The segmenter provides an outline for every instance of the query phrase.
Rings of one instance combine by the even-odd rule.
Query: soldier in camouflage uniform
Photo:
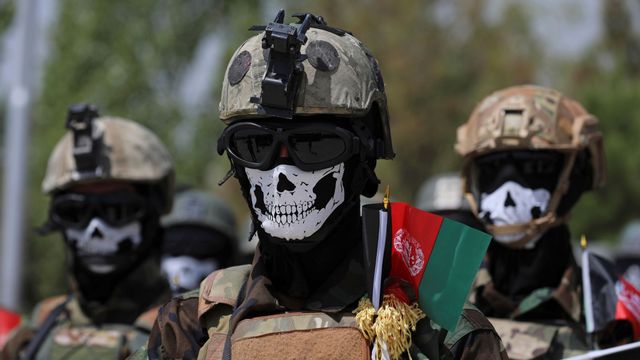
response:
[[[38,304],[31,319],[33,323],[21,329],[6,346],[3,359],[123,359],[146,342],[159,305],[170,298],[170,290],[166,279],[160,274],[159,261],[161,238],[160,216],[171,209],[173,194],[173,164],[168,152],[155,135],[135,122],[115,117],[98,117],[95,107],[88,105],[71,106],[67,123],[68,132],[58,143],[51,154],[42,187],[51,198],[48,221],[42,231],[59,231],[63,236],[67,255],[71,294],[47,299]]]
[[[581,318],[580,273],[572,254],[569,229],[566,223],[571,209],[583,193],[604,183],[605,175],[601,133],[598,128],[598,120],[575,101],[552,89],[533,86],[514,86],[491,94],[477,106],[466,123],[459,128],[456,149],[465,159],[462,175],[464,188],[473,210],[494,236],[484,264],[477,278],[472,300],[489,318],[502,337],[510,357],[516,359],[564,357],[587,350]]]
[[[227,154],[251,211],[259,244],[252,264],[216,271],[202,282],[199,293],[186,294],[161,308],[147,347],[136,355],[142,358],[161,359],[185,358],[214,359],[371,359],[371,348],[356,325],[353,311],[365,292],[359,195],[374,196],[379,182],[374,172],[377,159],[391,159],[394,155],[391,145],[385,90],[377,62],[361,42],[345,31],[328,26],[322,18],[309,14],[300,15],[300,23],[284,25],[282,11],[273,23],[256,29],[265,31],[249,39],[235,52],[224,77],[220,106],[220,117],[228,125],[219,139],[219,152]],[[410,350],[413,359],[505,359],[506,355],[494,330],[483,315],[473,307],[464,311],[458,329],[448,334],[425,319],[418,323]]]
[[[177,192],[171,213],[162,218],[161,222],[164,229],[164,237],[161,266],[162,271],[168,279],[174,295],[198,288],[201,281],[209,274],[218,269],[227,267],[233,263],[235,254],[236,234],[236,220],[231,208],[219,197],[208,192],[192,189]]]
[[[463,192],[462,185],[462,181],[458,173],[443,173],[434,176],[426,180],[422,185],[418,192],[416,199],[416,207],[429,212],[437,214],[462,223],[485,232],[484,226],[474,214]]]

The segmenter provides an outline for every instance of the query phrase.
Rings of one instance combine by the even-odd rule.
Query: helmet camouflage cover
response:
[[[472,162],[478,157],[492,152],[518,150],[550,150],[566,153],[564,166],[546,212],[543,216],[526,224],[494,226],[487,226],[492,233],[511,233],[526,230],[528,236],[512,245],[518,247],[523,246],[537,234],[563,221],[556,213],[560,201],[569,188],[569,177],[578,153],[582,151],[588,151],[593,172],[593,183],[590,188],[602,186],[606,179],[602,138],[596,117],[590,114],[576,101],[553,89],[530,85],[510,87],[496,92],[487,97],[474,109],[467,122],[458,128],[455,148],[465,159],[462,175],[464,188],[472,208],[477,215],[478,209],[477,199],[473,195],[474,191],[471,176]]]
[[[165,228],[180,225],[195,225],[202,226],[216,230],[232,239],[236,239],[236,221],[232,209],[220,198],[208,192],[196,190],[186,190],[181,192],[177,193],[171,213],[162,218],[162,224]]]
[[[159,187],[162,204],[161,213],[167,213],[171,208],[172,203],[174,174],[172,161],[168,151],[156,136],[151,131],[139,124],[129,120],[115,117],[99,117],[92,120],[91,139],[86,141],[101,145],[95,147],[96,151],[93,156],[95,164],[88,169],[82,169],[77,156],[79,143],[74,140],[75,133],[69,130],[56,145],[49,158],[46,173],[41,187],[45,193],[50,194],[67,189],[73,185],[108,180],[117,180],[135,183],[155,185]]]
[[[300,56],[298,62],[301,66],[298,87],[289,85],[289,89],[298,89],[293,96],[292,113],[296,116],[305,116],[321,114],[329,114],[347,117],[358,117],[366,115],[372,109],[378,112],[381,144],[378,158],[393,158],[385,91],[382,77],[376,60],[360,41],[347,32],[339,29],[328,27],[322,18],[309,14],[303,14],[313,19],[310,29],[303,33],[306,37],[300,48]],[[240,119],[270,117],[269,111],[255,99],[260,98],[263,89],[269,63],[269,53],[274,51],[273,45],[266,45],[267,33],[263,32],[250,38],[236,50],[226,70],[223,82],[219,107],[219,117],[227,124]],[[276,19],[276,25],[282,22],[283,12]]]

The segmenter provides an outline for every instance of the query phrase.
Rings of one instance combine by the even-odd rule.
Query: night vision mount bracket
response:
[[[77,171],[81,177],[86,174],[94,175],[101,173],[102,169],[99,163],[100,153],[103,145],[102,134],[95,131],[95,127],[94,120],[99,116],[98,111],[96,106],[89,104],[75,104],[68,107],[68,114],[65,127],[73,132],[73,154],[76,164]]]
[[[248,30],[255,31],[265,31],[262,41],[262,47],[267,53],[267,68],[261,84],[261,92],[260,97],[251,97],[250,102],[261,105],[265,113],[271,116],[289,119],[293,118],[297,91],[301,80],[301,76],[304,72],[302,62],[308,58],[300,53],[301,46],[307,42],[306,31],[311,27],[326,29],[340,35],[344,35],[345,31],[328,27],[323,17],[307,13],[292,15],[300,20],[294,24],[284,24],[285,11],[281,9],[278,13],[274,21],[265,26],[253,26]]]

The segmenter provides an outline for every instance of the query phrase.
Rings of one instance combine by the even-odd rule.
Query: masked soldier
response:
[[[220,198],[207,192],[190,189],[176,194],[174,205],[171,213],[163,218],[161,222],[165,230],[164,238],[161,267],[170,284],[174,295],[198,288],[200,282],[210,273],[218,269],[231,265],[234,259],[234,248],[236,240],[236,224],[235,217],[230,207]]]
[[[259,244],[252,266],[233,267],[212,273],[201,285],[199,297],[184,297],[174,300],[162,308],[149,341],[148,356],[152,358],[250,359],[362,359],[371,357],[371,348],[356,325],[353,311],[367,290],[363,265],[359,195],[374,196],[378,183],[374,171],[377,159],[393,158],[385,91],[377,62],[366,48],[348,32],[328,26],[321,17],[303,13],[298,24],[286,25],[282,10],[274,22],[264,27],[254,27],[262,32],[246,41],[234,54],[225,74],[221,95],[220,116],[227,126],[219,139],[219,153],[226,153],[251,211]],[[468,310],[462,317],[461,326],[444,340],[445,334],[431,327],[428,319],[419,322],[410,351],[415,359],[425,355],[429,358],[501,358],[501,344],[487,320],[477,311]],[[200,337],[200,326],[206,328],[205,337]]]
[[[443,216],[475,228],[484,231],[484,227],[471,210],[471,208],[462,190],[462,181],[458,173],[443,173],[434,176],[425,181],[421,187],[416,198],[416,206],[423,210]]]
[[[511,358],[533,358],[546,354],[547,358],[557,358],[587,349],[580,335],[581,298],[578,293],[580,274],[573,257],[567,220],[570,210],[584,192],[603,184],[605,179],[601,133],[598,128],[598,120],[575,101],[552,89],[533,86],[515,86],[491,94],[477,106],[466,123],[459,128],[456,148],[465,160],[462,176],[465,190],[473,210],[494,236],[486,261],[476,280],[475,303],[490,319],[502,337]]]
[[[17,350],[22,349],[22,358],[55,359],[118,359],[127,357],[131,351],[144,344],[156,315],[158,305],[170,298],[169,283],[160,275],[159,261],[161,238],[160,216],[171,209],[173,194],[173,164],[167,150],[153,133],[135,122],[113,117],[98,117],[97,110],[92,105],[77,105],[70,108],[67,123],[68,132],[58,143],[51,154],[42,187],[50,197],[49,219],[44,230],[61,232],[66,247],[71,294],[44,300],[37,306],[32,317],[33,329],[24,328],[5,349],[15,351],[6,355],[10,359],[18,358]]]

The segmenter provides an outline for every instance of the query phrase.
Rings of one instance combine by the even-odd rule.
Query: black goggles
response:
[[[550,184],[554,186],[560,174],[564,167],[565,158],[564,154],[555,151],[541,150],[534,151],[524,150],[517,151],[507,151],[492,153],[481,156],[474,160],[473,171],[481,188],[490,187],[504,172],[507,167],[515,171],[515,174],[535,186],[548,187],[544,185]]]
[[[285,146],[294,165],[304,171],[311,171],[331,167],[345,161],[354,155],[360,153],[360,138],[346,129],[331,124],[315,124],[303,125],[290,128],[278,127],[270,127],[260,124],[248,122],[242,122],[230,126],[225,129],[218,141],[218,153],[222,154],[225,149],[234,162],[242,166],[253,169],[266,170],[272,167],[279,154],[280,146]]]
[[[126,225],[143,217],[146,213],[146,208],[144,198],[135,193],[129,192],[115,192],[117,193],[94,194],[87,194],[71,193],[57,196],[53,199],[50,210],[50,214],[51,218],[54,223],[66,228],[84,228],[88,225],[92,218],[98,217],[111,226],[118,227]]]

